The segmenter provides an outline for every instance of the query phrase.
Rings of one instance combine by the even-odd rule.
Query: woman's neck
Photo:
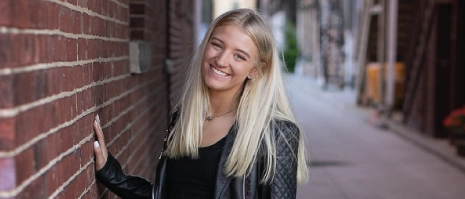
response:
[[[217,115],[225,113],[230,111],[234,109],[234,101],[235,95],[215,93],[210,92],[210,97],[209,95],[210,101],[209,109],[208,111],[208,115]]]

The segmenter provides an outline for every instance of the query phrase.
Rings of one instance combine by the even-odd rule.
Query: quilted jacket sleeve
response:
[[[102,169],[98,170],[96,173],[96,179],[100,182],[111,191],[120,197],[124,199],[131,198],[139,198],[143,199],[148,198],[152,198],[152,193],[153,185],[147,180],[143,178],[137,176],[125,175],[120,165],[116,159],[109,153],[107,161]]]
[[[281,121],[277,123],[277,128],[279,128],[282,134],[279,133],[275,134],[276,138],[276,152],[277,158],[276,163],[276,167],[274,179],[271,185],[271,198],[276,199],[296,199],[297,181],[297,155],[299,140],[299,131],[298,127],[294,124],[290,122],[283,122]]]

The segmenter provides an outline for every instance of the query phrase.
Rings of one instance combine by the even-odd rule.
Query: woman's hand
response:
[[[97,139],[98,140],[94,142],[94,151],[96,160],[95,161],[95,165],[96,171],[97,171],[104,167],[108,157],[108,152],[106,147],[105,144],[103,132],[100,124],[100,120],[98,115],[96,116],[95,117],[94,125],[94,130],[96,133]]]

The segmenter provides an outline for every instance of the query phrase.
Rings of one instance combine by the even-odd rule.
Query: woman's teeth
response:
[[[220,71],[214,67],[212,67],[212,69],[214,73],[219,75],[222,76],[227,76],[227,74],[221,71]]]

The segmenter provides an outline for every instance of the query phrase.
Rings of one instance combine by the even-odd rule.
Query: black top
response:
[[[167,185],[169,199],[204,199],[213,198],[214,194],[216,178],[216,171],[217,173],[221,152],[226,138],[222,138],[221,140],[211,146],[199,148],[199,156],[196,160],[189,157],[185,157],[177,159],[167,159]]]

